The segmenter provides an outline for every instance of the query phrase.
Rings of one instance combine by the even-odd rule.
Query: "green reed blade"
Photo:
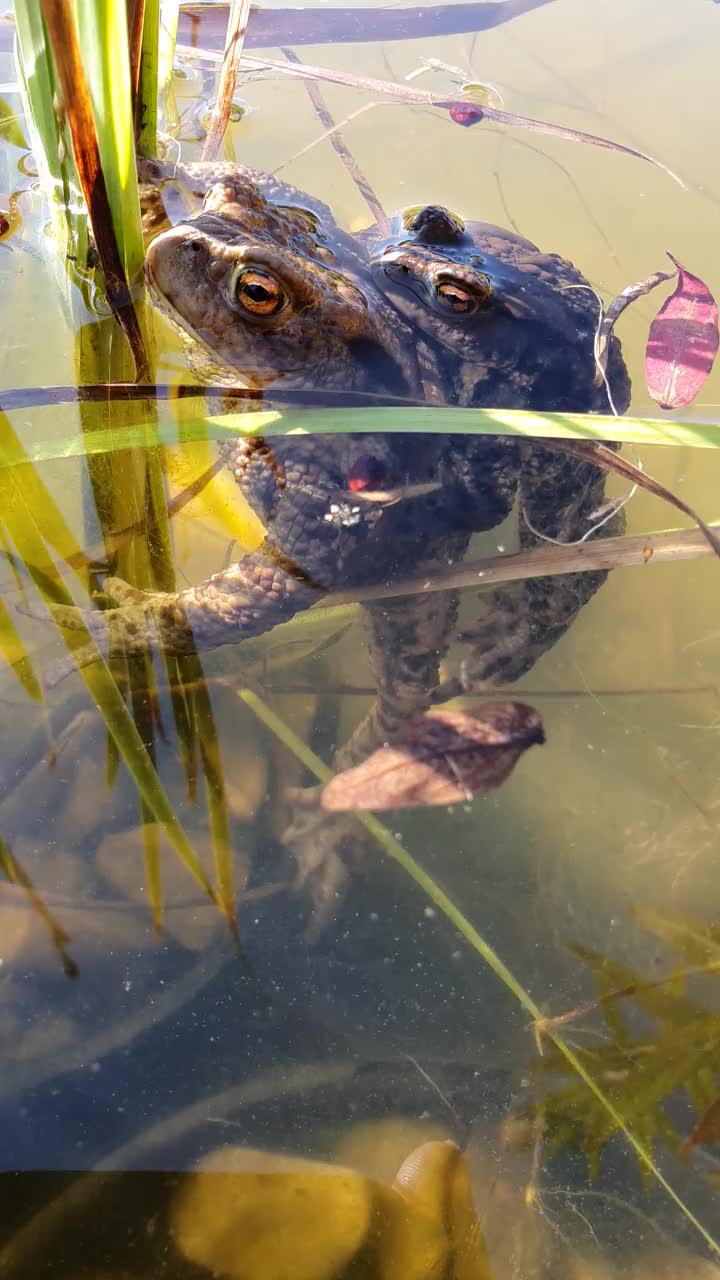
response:
[[[144,18],[140,59],[140,71],[137,100],[135,106],[136,138],[138,148],[142,154],[152,156],[156,155],[156,142],[158,123],[158,84],[159,76],[161,5],[160,0],[145,0]]]
[[[181,4],[181,0],[163,0],[161,7],[161,19],[158,43],[158,83],[157,87],[161,126],[167,135],[176,136],[180,123],[175,94],[175,49]]]
[[[128,279],[133,280],[141,271],[144,257],[136,174],[134,128],[127,35],[127,14],[125,0],[74,0],[75,14],[92,105],[102,169],[119,253]]]
[[[720,1257],[720,1245],[696,1217],[661,1172],[652,1157],[650,1144],[631,1130],[613,1102],[591,1073],[580,1056],[545,1017],[539,1007],[495,951],[449,897],[386,827],[372,814],[359,812],[354,815],[376,839],[388,856],[398,863],[475,950],[530,1016],[536,1029],[541,1029],[568,1065],[580,1078],[606,1113],[609,1125],[623,1133],[635,1152],[640,1164],[659,1184],[713,1252]],[[328,782],[333,775],[332,771],[251,689],[238,690],[238,696],[276,736],[321,782]]]
[[[36,137],[34,141],[41,160],[52,177],[62,183],[71,175],[75,184],[77,180],[72,160],[61,147],[61,131],[55,109],[58,87],[39,0],[14,0],[14,11],[22,73],[26,95],[29,101]]]

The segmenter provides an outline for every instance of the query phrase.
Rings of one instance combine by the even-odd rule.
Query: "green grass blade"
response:
[[[95,430],[91,442],[75,429],[75,405],[69,407],[68,417],[74,426],[44,439],[39,435],[28,447],[29,460],[39,462],[111,452],[119,449],[164,444],[190,443],[207,439],[222,439],[230,435],[261,435],[269,437],[290,433],[403,432],[490,435],[518,435],[529,438],[614,441],[642,446],[669,446],[699,448],[720,447],[720,425],[700,422],[592,415],[538,414],[525,411],[432,407],[413,409],[398,408],[287,410],[266,410],[244,414],[206,414],[201,407],[196,417],[186,412],[179,424],[166,401],[157,401],[157,422],[150,416],[147,422],[134,420],[112,430]],[[41,406],[37,413],[62,421],[64,405]]]

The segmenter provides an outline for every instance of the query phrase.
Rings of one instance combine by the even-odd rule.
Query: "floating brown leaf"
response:
[[[698,394],[712,369],[719,345],[718,310],[714,297],[705,283],[685,269],[672,255],[667,253],[679,273],[678,284],[673,294],[666,300],[651,326],[645,356],[645,375],[648,392],[664,409],[673,409],[689,404]]]
[[[377,750],[360,765],[336,775],[322,791],[322,807],[327,811],[383,810],[463,802],[498,787],[509,775],[519,758],[529,746],[545,742],[542,720],[534,709],[522,703],[504,701],[485,705],[473,711],[436,710],[418,718],[390,744]]]

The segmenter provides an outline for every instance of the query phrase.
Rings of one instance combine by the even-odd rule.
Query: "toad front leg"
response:
[[[157,644],[165,654],[178,656],[206,651],[262,634],[315,603],[325,592],[325,588],[309,579],[297,565],[283,554],[267,539],[263,546],[226,570],[217,573],[198,586],[175,593],[143,592],[111,578],[106,585],[107,592],[120,607],[97,612],[68,606],[52,606],[52,614],[59,627],[72,630],[86,628],[102,649],[107,644],[114,650],[130,653],[145,652],[150,645]],[[97,654],[93,646],[74,652],[74,664],[84,666],[96,660]]]

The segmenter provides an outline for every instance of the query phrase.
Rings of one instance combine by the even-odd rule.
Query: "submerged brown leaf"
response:
[[[335,776],[323,789],[321,803],[326,811],[382,810],[435,805],[446,805],[469,800],[476,794],[483,794],[502,785],[527,747],[545,742],[542,720],[534,708],[522,703],[504,701],[485,705],[473,710],[437,710],[419,717],[391,743],[379,749],[359,765]]]

